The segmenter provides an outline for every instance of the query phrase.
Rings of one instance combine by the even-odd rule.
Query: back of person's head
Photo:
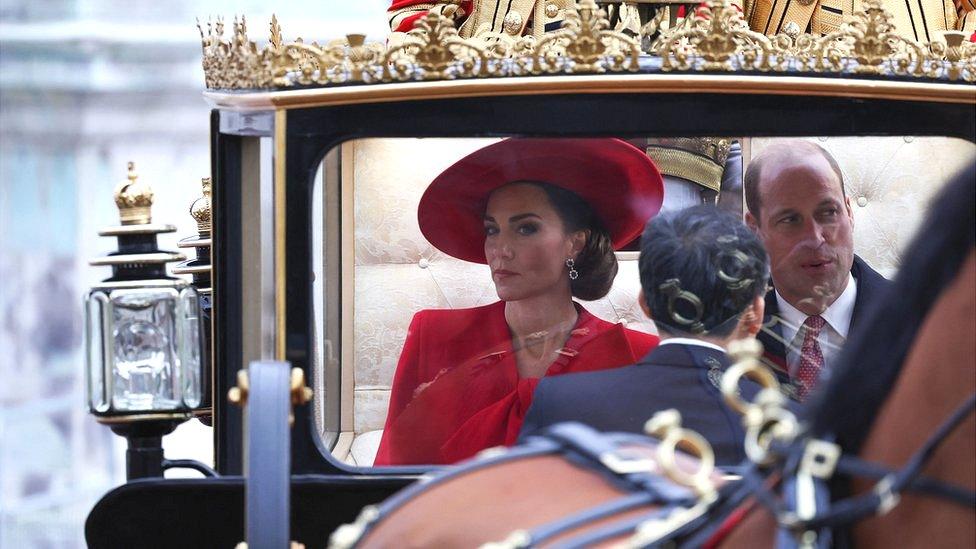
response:
[[[652,318],[659,329],[674,335],[725,337],[732,333],[741,314],[758,297],[765,294],[769,272],[767,254],[755,234],[738,218],[714,207],[702,205],[657,216],[648,223],[642,236],[639,264],[641,284]]]

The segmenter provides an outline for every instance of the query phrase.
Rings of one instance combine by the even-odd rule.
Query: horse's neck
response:
[[[861,458],[896,468],[902,468],[913,454],[950,415],[976,391],[976,277],[976,255],[971,253],[952,283],[938,298],[922,325],[894,387],[882,408],[862,448]],[[897,507],[884,517],[875,517],[859,524],[855,531],[856,546],[939,546],[976,547],[976,521],[972,510],[941,500],[906,495]],[[923,475],[972,490],[976,487],[976,472],[974,468],[976,420],[970,415],[943,443],[924,469]],[[854,482],[854,491],[860,492],[871,487],[867,482]]]

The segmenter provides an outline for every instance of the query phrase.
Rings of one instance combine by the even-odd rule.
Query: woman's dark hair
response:
[[[582,230],[588,232],[585,245],[575,260],[574,267],[579,274],[578,278],[570,281],[572,296],[589,302],[604,297],[609,291],[618,270],[618,266],[610,235],[593,209],[584,199],[574,192],[549,183],[533,181],[518,181],[512,183],[531,185],[542,189],[569,233]]]

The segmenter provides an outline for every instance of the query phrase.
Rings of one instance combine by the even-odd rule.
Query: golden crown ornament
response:
[[[128,171],[127,180],[116,187],[114,194],[115,202],[119,210],[121,225],[132,225],[149,224],[151,220],[151,211],[154,195],[150,186],[143,181],[139,180],[133,162],[128,162]]]
[[[194,201],[190,207],[190,215],[196,222],[198,226],[198,230],[201,235],[209,235],[211,230],[211,197],[212,185],[210,176],[201,179],[202,192],[202,196]]]

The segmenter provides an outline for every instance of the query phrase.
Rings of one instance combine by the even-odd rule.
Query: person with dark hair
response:
[[[674,408],[682,414],[682,425],[703,435],[714,448],[717,463],[731,466],[745,458],[742,446],[743,434],[738,415],[725,404],[719,387],[721,375],[730,364],[724,348],[732,341],[755,336],[761,325],[768,272],[767,255],[757,237],[735,216],[705,205],[662,214],[649,222],[642,236],[639,264],[641,284],[640,303],[644,313],[656,324],[662,342],[634,365],[606,371],[582,373],[542,380],[524,422],[521,438],[556,423],[575,420],[604,431],[643,432],[644,423],[656,412]],[[740,387],[747,398],[758,392],[758,386],[745,380]]]
[[[808,141],[792,140],[771,145],[749,164],[744,179],[747,224],[759,235],[770,257],[772,287],[766,297],[764,328],[758,339],[763,343],[765,362],[772,367],[793,397],[802,401],[835,361],[851,327],[866,307],[879,299],[890,283],[853,252],[853,213],[844,189],[843,174],[836,160],[819,145]]]
[[[540,378],[576,372],[612,368],[631,363],[657,344],[657,337],[599,319],[572,299],[595,300],[607,295],[618,269],[614,250],[637,238],[646,219],[658,213],[663,199],[662,176],[644,152],[618,139],[542,139],[512,138],[495,143],[466,156],[440,174],[425,191],[418,208],[418,223],[425,238],[441,252],[462,260],[489,265],[499,302],[469,309],[419,311],[412,320],[393,380],[389,410],[374,465],[431,464],[454,463],[489,447],[514,443]]]

